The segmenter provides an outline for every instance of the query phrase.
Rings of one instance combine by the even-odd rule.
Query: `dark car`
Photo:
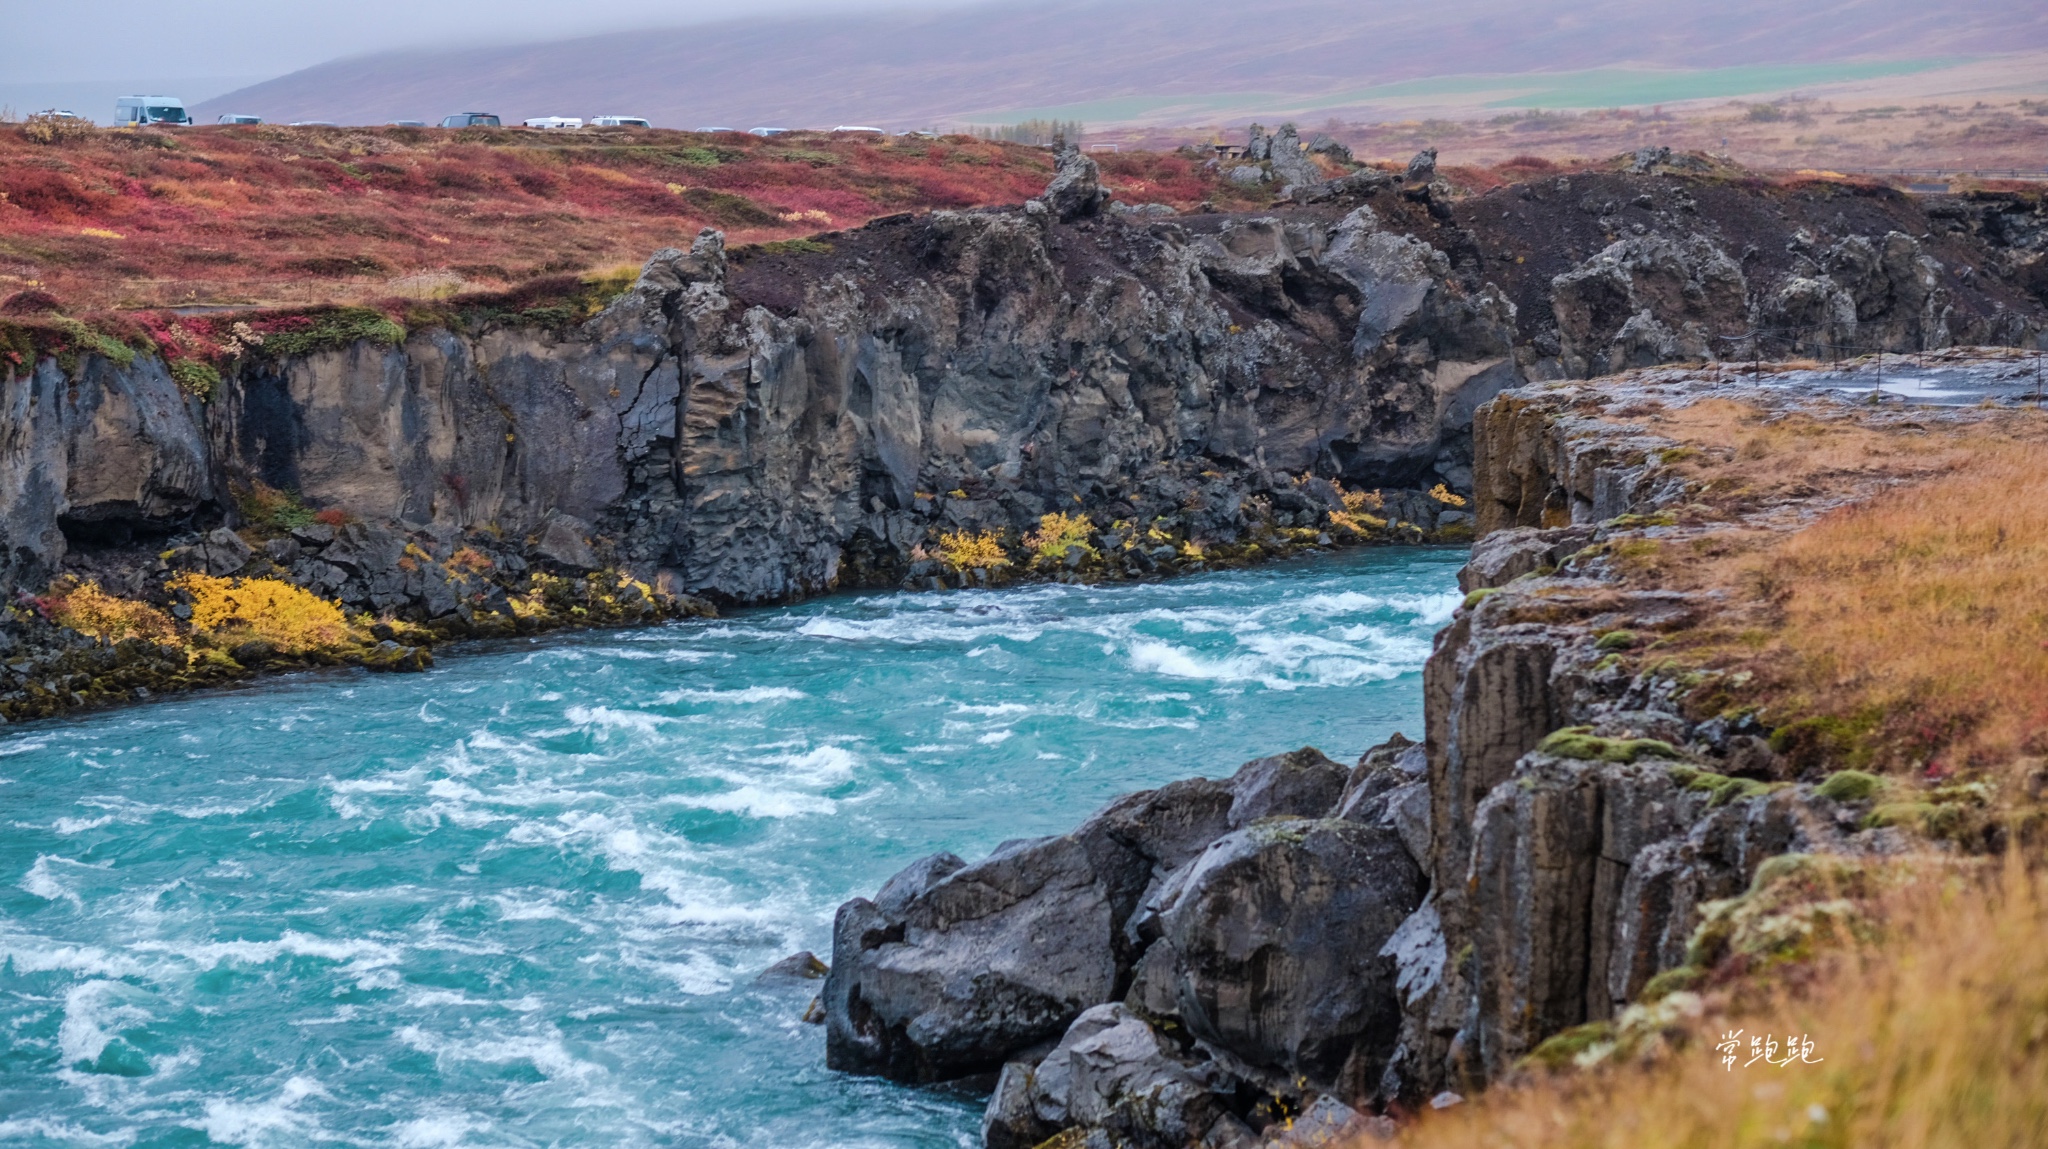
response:
[[[465,112],[447,116],[441,121],[440,126],[444,128],[489,127],[502,127],[500,117],[494,114],[475,112]]]

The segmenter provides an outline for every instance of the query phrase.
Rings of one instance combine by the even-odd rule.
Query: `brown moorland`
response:
[[[1834,101],[1796,99],[1658,108],[1621,108],[1572,111],[1529,109],[1460,117],[1393,118],[1370,123],[1330,120],[1315,128],[1350,147],[1358,157],[1401,162],[1423,147],[1437,147],[1444,167],[1490,167],[1521,157],[1580,162],[1652,145],[1719,154],[1751,168],[1851,172],[1865,169],[2044,170],[2048,159],[2048,100],[2020,98],[1983,101]],[[1214,128],[1133,128],[1092,131],[1088,137],[1130,148],[1169,148],[1191,141],[1243,143],[1243,130]]]
[[[1913,421],[1870,417],[1868,408],[1831,416],[1766,411],[1725,400],[1668,410],[1616,412],[1612,417],[1682,444],[1666,453],[1667,465],[1694,483],[1695,500],[1675,513],[1676,525],[1694,528],[1672,540],[1637,540],[1616,554],[1626,577],[1642,585],[1718,591],[1729,607],[1695,629],[1667,636],[1645,658],[1675,657],[1720,671],[1742,685],[1712,694],[1709,703],[1762,706],[1779,732],[1774,743],[1795,762],[1917,773],[1936,781],[2048,754],[2048,517],[2033,511],[2048,500],[2048,473],[2039,464],[2048,441],[2048,412],[2029,408],[1979,411],[1974,418]],[[1811,500],[1825,492],[1840,497],[1835,508],[1790,530],[1733,525],[1737,517]]]

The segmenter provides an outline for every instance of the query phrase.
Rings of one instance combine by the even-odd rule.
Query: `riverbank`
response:
[[[1425,670],[1426,742],[1391,741],[1345,767],[1310,751],[1251,763],[1226,782],[1190,780],[1119,799],[1066,835],[1012,843],[976,864],[939,855],[841,908],[824,1001],[834,1067],[919,1081],[1001,1069],[983,1132],[992,1149],[1107,1133],[1135,1144],[1318,1144],[1393,1128],[1390,1119],[1553,1069],[1699,1048],[1708,1024],[1744,1008],[1758,976],[1784,977],[1885,916],[1890,891],[2017,845],[2030,858],[2041,846],[2042,644],[2048,620],[2030,607],[2047,543],[1984,492],[2034,490],[2012,461],[2039,452],[2048,418],[2012,396],[1971,406],[1909,406],[1841,387],[1671,369],[1511,390],[1481,409],[1474,430],[1479,540],[1459,579],[1469,593]],[[2021,362],[1946,365],[1997,395]]]

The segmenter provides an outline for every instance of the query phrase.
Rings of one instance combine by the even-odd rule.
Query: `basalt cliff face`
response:
[[[1813,856],[1849,859],[1896,855],[1910,839],[1871,815],[1870,790],[1822,783],[1825,766],[1782,756],[1751,709],[1699,705],[1716,680],[1667,660],[1629,656],[1657,636],[1711,622],[1726,606],[1714,591],[1671,591],[1620,576],[1622,557],[1646,547],[1683,547],[1730,522],[1698,518],[1699,483],[1673,466],[1686,452],[1627,413],[1732,407],[1923,434],[1930,418],[1969,424],[1989,409],[1876,409],[1834,392],[1763,386],[1715,371],[1671,370],[1511,389],[1478,409],[1474,434],[1478,539],[1460,580],[1469,595],[1426,662],[1424,741],[1395,737],[1347,768],[1310,749],[1248,764],[1227,780],[1192,779],[1119,799],[1064,837],[1008,843],[979,863],[939,854],[840,909],[823,1003],[832,1066],[916,1082],[998,1072],[983,1129],[990,1149],[1021,1149],[1069,1131],[1070,1143],[1158,1146],[1320,1145],[1393,1129],[1384,1112],[1503,1080],[1555,1034],[1604,1021],[1603,1040],[1656,1031],[1691,995],[1645,991],[1667,970],[1692,978],[1730,953],[1725,924],[1744,893],[1770,887]],[[1790,532],[1884,484],[1847,472],[1826,484],[1746,499],[1733,520],[1744,532]],[[2030,378],[2029,360],[1985,370]]]
[[[892,218],[795,250],[726,251],[716,232],[652,258],[635,286],[590,321],[564,331],[500,324],[460,332],[436,327],[283,361],[251,358],[203,402],[178,387],[160,361],[44,360],[7,377],[0,455],[0,589],[32,593],[64,571],[93,575],[112,591],[149,597],[179,568],[287,578],[360,610],[452,626],[486,614],[531,571],[623,569],[672,593],[746,604],[854,585],[928,585],[966,577],[924,557],[938,532],[996,530],[1014,538],[1056,509],[1090,519],[1096,576],[1139,576],[1309,544],[1344,506],[1339,486],[1380,490],[1388,526],[1411,538],[1469,529],[1468,514],[1425,490],[1471,491],[1473,412],[1506,386],[1669,359],[2035,340],[2043,326],[2039,289],[2048,222],[2038,201],[2012,195],[1925,202],[1880,189],[1766,187],[1638,156],[1635,170],[1573,175],[1458,198],[1421,163],[1405,179],[1370,170],[1293,188],[1293,202],[1261,216],[1189,215],[1112,203],[1086,158],[1070,154],[1046,195],[1021,207]],[[314,529],[254,548],[238,536],[234,491],[258,481],[357,520],[337,536]],[[450,593],[447,565],[460,548],[487,558],[494,589]]]

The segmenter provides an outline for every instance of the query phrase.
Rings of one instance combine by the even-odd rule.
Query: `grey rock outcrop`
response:
[[[988,1149],[1028,1149],[1063,1129],[1076,1127],[1107,1132],[1120,1144],[1157,1149],[1178,1149],[1201,1139],[1225,1111],[1225,1098],[1235,1080],[1207,1058],[1186,1054],[1123,1004],[1106,1004],[1084,1012],[1043,1060],[1010,1062],[1004,1068],[984,1118],[983,1137]]]
[[[1110,193],[1101,187],[1099,165],[1076,147],[1070,145],[1059,153],[1056,163],[1056,174],[1040,198],[1054,218],[1062,223],[1097,215],[1110,198]]]
[[[1397,833],[1382,827],[1337,819],[1267,818],[1226,836],[1210,846],[1164,898],[1163,936],[1176,955],[1175,991],[1178,1016],[1195,1037],[1250,1062],[1356,1095],[1375,1086],[1398,1029],[1393,963],[1379,951],[1423,897],[1424,878]]]
[[[1018,1052],[1060,1035],[1085,1009],[1114,1000],[1145,948],[1158,934],[1157,892],[1220,838],[1259,819],[1325,812],[1341,792],[1347,772],[1310,749],[1249,763],[1228,781],[1189,780],[1118,799],[1067,836],[1005,844],[973,866],[943,854],[915,863],[886,884],[873,900],[857,899],[842,906],[834,926],[834,953],[824,995],[828,1018],[828,1062],[835,1068],[912,1080],[941,1080],[994,1068]]]
[[[1712,242],[1696,236],[1681,244],[1658,234],[1619,240],[1573,270],[1553,280],[1554,310],[1568,370],[1573,374],[1605,374],[1682,359],[1711,359],[1736,350],[1734,341],[1749,331],[1749,288],[1740,266]]]

